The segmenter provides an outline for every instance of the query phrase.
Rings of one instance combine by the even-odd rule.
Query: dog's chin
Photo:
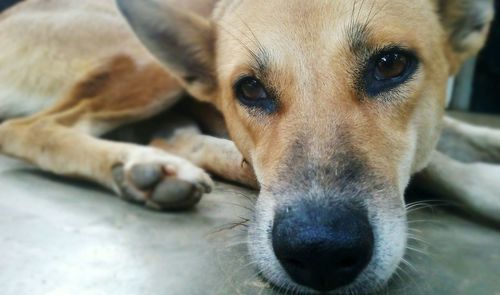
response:
[[[338,289],[326,293],[329,294],[370,294],[384,288],[389,280],[396,271],[404,255],[407,241],[407,225],[404,204],[400,206],[393,206],[390,211],[385,208],[376,212],[370,212],[370,222],[373,227],[375,242],[373,257],[363,272],[350,284]],[[272,197],[261,194],[256,205],[255,215],[248,232],[248,248],[252,263],[256,265],[261,276],[279,290],[288,290],[295,294],[326,294],[294,282],[281,265],[274,253],[271,240],[275,203]]]

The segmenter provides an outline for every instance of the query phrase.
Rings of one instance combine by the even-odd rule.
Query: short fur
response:
[[[315,291],[292,281],[279,264],[270,245],[269,235],[275,212],[291,200],[298,204],[304,199],[336,205],[355,204],[364,208],[372,226],[376,242],[373,258],[363,273],[351,284],[333,292],[370,292],[385,284],[397,268],[405,251],[407,232],[403,194],[413,174],[424,187],[465,202],[470,210],[500,223],[500,199],[497,179],[500,175],[500,132],[443,118],[447,81],[467,58],[477,53],[484,44],[493,15],[492,2],[485,0],[404,0],[342,1],[314,0],[232,1],[118,0],[116,5],[112,0],[26,0],[0,14],[0,120],[0,152],[26,160],[53,173],[92,180],[112,190],[124,198],[157,209],[181,209],[193,206],[214,185],[202,168],[216,175],[261,189],[249,235],[249,251],[261,273],[275,285],[303,293]],[[161,134],[170,134],[168,138],[154,138],[150,147],[98,139],[104,134],[126,124],[150,118],[171,107],[186,94],[215,107],[218,113],[201,104],[194,109],[206,130],[214,126],[221,133],[220,113],[224,118],[231,141],[201,134],[198,128],[188,124]],[[395,91],[373,98],[359,86],[360,66],[377,47],[402,45],[418,54],[421,64],[414,77]],[[278,106],[273,114],[246,108],[234,98],[233,83],[244,74],[258,77],[275,96]],[[446,130],[437,151],[436,147],[443,125]],[[490,162],[466,164],[456,160]],[[458,137],[465,145],[451,145]]]

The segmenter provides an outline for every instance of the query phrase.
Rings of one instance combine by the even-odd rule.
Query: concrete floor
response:
[[[94,186],[57,177],[42,173],[23,163],[0,156],[0,276],[0,294],[7,295],[42,294],[55,294],[190,295],[277,294],[269,286],[258,278],[247,260],[245,241],[245,227],[234,225],[250,215],[251,202],[247,197],[253,197],[256,193],[219,182],[214,193],[206,196],[194,211],[182,213],[157,213],[129,204]],[[474,222],[439,208],[422,210],[411,216],[411,224],[424,242],[412,241],[408,259],[412,265],[403,267],[384,294],[453,295],[461,294],[488,295],[500,295],[500,231]]]

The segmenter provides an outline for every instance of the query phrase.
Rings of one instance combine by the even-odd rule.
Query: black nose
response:
[[[276,213],[272,235],[272,242],[275,253],[282,266],[293,280],[297,283],[321,291],[330,291],[347,285],[355,280],[368,264],[372,256],[374,244],[373,233],[366,214],[364,210],[356,209],[334,208],[320,204],[304,204],[288,207]]]

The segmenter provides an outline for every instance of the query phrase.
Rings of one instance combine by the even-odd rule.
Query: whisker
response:
[[[256,46],[262,56],[266,58],[267,54],[265,50],[263,45],[257,37],[255,33],[247,23],[243,20],[241,16],[240,15],[240,20],[251,34],[253,38],[254,45]]]
[[[229,205],[240,208],[244,209],[250,212],[254,212],[254,208],[249,207],[242,205],[238,203],[231,202],[225,201],[221,201],[218,203],[222,204]]]
[[[250,220],[248,219],[243,219],[242,221],[238,222],[230,223],[222,226],[218,229],[213,232],[214,234],[217,233],[221,233],[221,232],[233,230],[239,227],[248,227],[248,225],[246,223]]]
[[[409,246],[407,246],[406,249],[409,250],[410,250],[423,255],[426,256],[430,255],[428,254],[430,253],[427,253],[419,249]]]
[[[450,206],[451,204],[447,202],[436,200],[426,200],[424,201],[419,201],[407,204],[405,207],[407,214],[410,214],[422,209],[431,209],[432,212],[435,208],[440,207]]]
[[[399,266],[398,269],[398,271],[401,271],[407,278],[410,282],[410,284],[416,287],[419,291],[418,293],[422,294],[422,290],[420,284],[418,284],[415,278],[409,274],[407,270],[406,270],[401,266]],[[406,286],[407,281],[405,281],[404,284]],[[403,288],[407,288],[409,287],[405,287]],[[414,270],[413,272],[415,272]]]
[[[429,220],[411,220],[407,221],[407,224],[428,224],[443,225],[443,221],[433,220],[427,219]]]
[[[408,240],[413,241],[414,241],[418,242],[427,246],[431,246],[432,244],[418,237],[410,236],[408,236]]]
[[[240,241],[238,242],[232,243],[224,245],[224,248],[227,249],[233,248],[238,246],[245,245],[245,246],[249,243],[246,241]]]
[[[413,232],[417,234],[421,234],[424,232],[420,229],[414,228],[408,228],[406,229],[410,232]]]
[[[404,258],[402,258],[401,261],[403,264],[411,268],[414,272],[418,274],[419,272],[416,267],[407,260]]]

